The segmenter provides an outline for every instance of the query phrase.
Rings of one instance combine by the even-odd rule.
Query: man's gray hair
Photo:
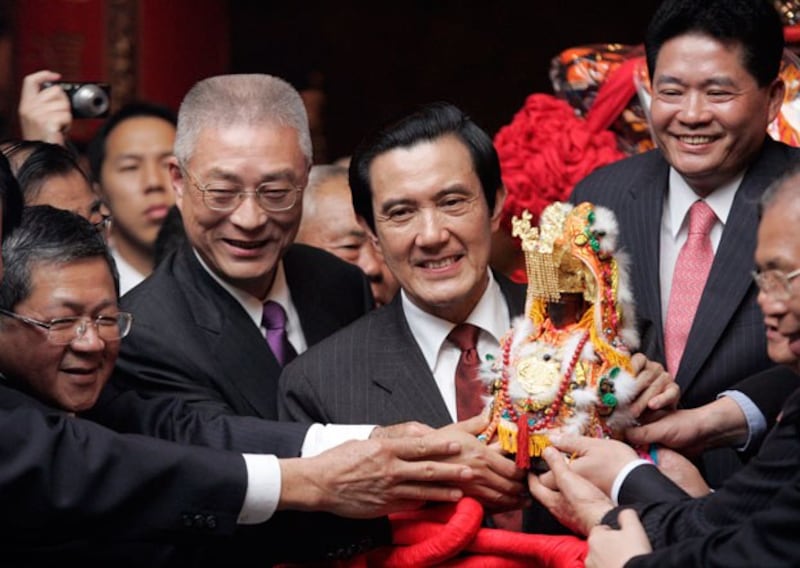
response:
[[[779,177],[772,182],[763,193],[760,200],[760,210],[762,213],[771,206],[785,197],[787,198],[800,199],[800,162],[789,168]]]
[[[180,164],[184,166],[190,161],[200,132],[207,128],[222,128],[234,125],[255,125],[268,124],[292,127],[297,131],[301,150],[310,164],[313,160],[313,151],[306,108],[298,91],[283,79],[265,74],[231,74],[211,77],[200,81],[191,88],[184,98],[179,109],[174,153]]]

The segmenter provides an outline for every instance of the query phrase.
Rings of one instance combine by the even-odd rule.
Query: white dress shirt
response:
[[[455,385],[455,372],[460,354],[459,348],[445,339],[456,324],[442,319],[425,312],[413,303],[402,289],[402,307],[412,333],[426,360],[453,420],[457,420]],[[482,361],[487,353],[498,354],[500,339],[509,329],[511,325],[508,306],[500,288],[490,271],[487,271],[489,279],[487,288],[476,306],[464,322],[472,324],[480,328],[477,350]]]
[[[114,259],[119,276],[120,296],[124,294],[143,280],[146,276],[137,270],[121,256],[116,249],[111,246],[109,248]]]

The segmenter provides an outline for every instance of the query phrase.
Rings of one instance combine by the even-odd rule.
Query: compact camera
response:
[[[42,89],[55,84],[60,85],[69,98],[72,114],[74,118],[100,118],[108,116],[110,107],[110,85],[106,83],[84,82],[47,82],[42,84]]]

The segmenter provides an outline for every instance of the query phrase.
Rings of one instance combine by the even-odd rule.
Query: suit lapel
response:
[[[642,350],[652,359],[663,360],[663,331],[660,280],[657,275],[660,274],[660,237],[664,198],[667,192],[669,168],[667,164],[661,157],[660,152],[655,152],[651,155],[652,161],[643,165],[643,176],[631,175],[630,179],[641,179],[641,185],[629,186],[627,193],[630,199],[622,205],[622,210],[628,209],[625,216],[620,215],[620,233],[624,240],[623,252],[627,252],[631,259],[630,275],[635,293],[635,306],[642,334]]]
[[[684,391],[694,380],[732,318],[739,308],[753,282],[750,273],[753,267],[753,261],[756,244],[758,219],[758,203],[765,189],[785,165],[774,150],[774,145],[767,143],[761,158],[755,162],[744,178],[736,194],[692,327],[676,379]]]
[[[192,295],[193,314],[195,325],[205,330],[210,342],[210,360],[216,368],[208,371],[210,375],[219,378],[217,383],[230,399],[237,400],[239,404],[249,407],[260,417],[277,419],[277,381],[281,369],[260,331],[239,303],[205,271],[194,256],[190,249],[189,256],[185,258],[187,272],[190,276]]]
[[[401,296],[399,293],[391,303],[384,307],[386,317],[376,329],[375,339],[370,338],[375,356],[375,372],[372,376],[374,384],[398,398],[397,403],[398,408],[409,408],[420,421],[436,427],[452,423],[452,419],[431,371],[408,324],[402,309]],[[500,273],[494,273],[508,306],[511,318],[524,312],[525,300],[525,286],[514,283]]]
[[[397,294],[392,302],[380,309],[386,311],[384,325],[376,326],[375,338],[370,338],[370,343],[373,347],[369,356],[374,357],[375,372],[371,375],[373,383],[397,398],[397,408],[409,408],[420,421],[436,427],[451,423],[452,419],[430,369],[409,327],[402,309],[401,295]]]

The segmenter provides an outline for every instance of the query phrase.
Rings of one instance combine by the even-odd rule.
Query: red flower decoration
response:
[[[547,94],[534,94],[529,96],[510,124],[501,128],[497,134],[494,141],[499,156],[502,176],[507,192],[502,221],[505,228],[510,231],[512,217],[521,215],[522,210],[528,210],[533,216],[532,223],[537,223],[541,211],[549,204],[555,201],[566,201],[574,185],[597,167],[611,163],[626,156],[619,148],[615,134],[608,130],[593,131],[585,119],[578,117],[573,109],[566,101]]]

